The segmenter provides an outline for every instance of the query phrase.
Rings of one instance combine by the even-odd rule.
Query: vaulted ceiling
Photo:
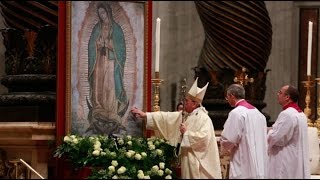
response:
[[[5,21],[5,25],[9,28],[13,28],[21,30],[27,30],[25,29],[33,30],[37,31],[43,26],[49,25],[57,27],[58,21],[58,1],[0,1],[1,14]]]

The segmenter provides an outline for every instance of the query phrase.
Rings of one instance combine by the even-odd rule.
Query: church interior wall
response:
[[[194,4],[192,1],[153,1],[153,22],[157,22],[156,21],[157,16],[161,19],[160,64],[159,70],[160,72],[160,78],[164,80],[160,87],[160,106],[162,111],[171,111],[175,109],[176,103],[178,105],[181,82],[185,77],[188,85],[192,84],[194,76],[193,67],[197,66],[198,59],[200,54],[204,39],[204,31]],[[153,43],[152,51],[155,52],[155,43]],[[153,59],[155,59],[155,53],[153,53]],[[155,33],[155,28],[154,29],[153,35]],[[153,27],[156,25],[153,23]],[[153,39],[155,39],[154,35]]]
[[[179,99],[179,83],[183,78],[187,78],[187,85],[191,84],[194,76],[194,72],[191,68],[197,65],[198,60],[204,40],[204,31],[197,11],[193,2],[173,2],[164,1],[162,2],[153,2],[153,23],[157,17],[161,18],[160,75],[165,82],[161,84],[160,91],[160,104],[161,110],[167,111],[171,111]],[[298,59],[297,52],[297,24],[298,17],[296,17],[297,9],[292,1],[265,1],[268,10],[272,25],[273,34],[272,41],[272,48],[266,68],[271,70],[267,76],[265,101],[268,105],[262,110],[270,115],[270,121],[274,121],[282,108],[278,104],[276,95],[280,87],[285,84],[289,84],[298,85],[297,78],[297,63]],[[171,92],[175,89],[171,86],[176,86],[176,92]],[[155,46],[153,46],[153,53],[155,50]]]
[[[179,93],[182,80],[186,78],[188,86],[192,83],[194,76],[193,67],[197,66],[198,59],[200,54],[204,39],[204,31],[198,14],[193,1],[153,1],[153,22],[156,22],[157,17],[161,17],[160,74],[160,78],[164,80],[160,87],[160,104],[161,110],[168,111],[173,110],[179,100]],[[297,78],[298,64],[298,21],[299,17],[298,6],[317,5],[318,2],[286,1],[265,1],[269,14],[271,20],[273,33],[271,54],[270,54],[266,69],[271,69],[267,76],[265,101],[267,105],[263,110],[271,116],[271,121],[274,121],[281,109],[277,102],[276,95],[279,88],[285,84],[291,84],[298,86]],[[4,55],[5,49],[3,43],[0,43],[0,77],[5,74],[4,67]],[[3,18],[0,14],[0,28],[5,28]],[[7,88],[0,84],[0,93],[6,92]],[[153,23],[153,38],[155,41],[155,23]],[[153,42],[151,51],[155,52],[155,43]],[[155,59],[155,53],[152,53],[152,59]],[[4,40],[0,35],[0,42]],[[154,65],[152,65],[152,72],[154,72]]]
[[[185,77],[188,86],[193,82],[194,74],[193,67],[197,66],[198,59],[200,54],[204,39],[204,31],[198,14],[193,1],[154,1],[153,3],[153,40],[155,39],[155,23],[157,17],[161,18],[160,72],[160,78],[164,80],[160,87],[160,104],[161,110],[168,111],[172,111],[180,99],[179,94],[181,83]],[[277,102],[276,95],[279,88],[285,84],[292,84],[297,86],[299,82],[297,82],[298,58],[297,43],[298,45],[298,6],[304,5],[308,5],[308,2],[282,1],[265,1],[269,14],[271,20],[273,33],[271,54],[270,54],[266,69],[271,69],[267,76],[265,101],[267,105],[263,110],[271,116],[271,121],[274,121],[281,109]],[[4,75],[4,54],[5,50],[4,45],[0,42],[0,76]],[[0,85],[0,94],[7,91],[6,86]],[[0,28],[5,28],[3,18],[4,17],[0,16]],[[155,44],[154,40],[152,44],[152,51],[155,52]],[[152,53],[152,59],[155,59],[155,53]],[[152,72],[154,72],[154,65],[152,65]],[[3,38],[1,35],[0,40],[2,42]],[[310,5],[314,5],[313,1]]]
[[[290,84],[298,87],[298,55],[298,51],[296,45],[298,44],[295,30],[299,27],[295,24],[298,19],[294,15],[295,10],[293,1],[265,1],[269,16],[271,20],[273,33],[272,40],[272,47],[266,69],[271,69],[267,76],[266,86],[267,86],[265,98],[267,105],[264,111],[270,114],[271,118],[270,121],[276,121],[275,120],[282,109],[281,108],[277,101],[277,92],[279,91],[280,87],[286,84]]]

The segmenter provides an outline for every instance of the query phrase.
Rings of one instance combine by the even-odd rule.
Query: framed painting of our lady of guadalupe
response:
[[[67,33],[66,31],[67,45],[67,92],[66,99],[67,103],[66,118],[66,128],[68,133],[86,135],[100,134],[103,135],[126,135],[143,136],[143,125],[141,120],[137,120],[130,112],[131,107],[135,106],[144,109],[146,108],[149,91],[150,73],[149,66],[148,29],[148,18],[151,18],[148,13],[148,3],[144,2],[98,1],[70,1],[67,5],[66,18]]]

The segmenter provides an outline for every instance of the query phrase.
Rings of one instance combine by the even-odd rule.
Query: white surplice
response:
[[[268,134],[268,139],[269,147],[268,145],[269,157],[269,178],[276,179],[282,178],[289,179],[310,179],[309,151],[308,142],[308,130],[307,119],[304,113],[302,112],[299,113],[295,108],[289,107],[281,112],[272,127]]]
[[[187,130],[184,134],[181,144],[181,179],[200,179],[209,178],[222,179],[221,172],[219,153],[213,125],[211,120],[207,112],[204,107],[199,107],[189,114],[185,121],[185,123]],[[176,146],[181,140],[180,125],[182,121],[182,112],[159,112],[155,112],[147,113],[147,127],[158,131],[161,137],[167,139],[172,145]]]
[[[224,128],[221,134],[221,138],[220,143],[222,151],[226,150],[231,152],[230,159],[230,163],[229,178],[232,179],[240,178],[249,179],[253,178],[255,179],[262,178],[266,178],[268,157],[267,156],[267,131],[266,118],[259,110],[255,108],[249,109],[243,106],[237,106],[229,113],[228,118],[224,124]]]

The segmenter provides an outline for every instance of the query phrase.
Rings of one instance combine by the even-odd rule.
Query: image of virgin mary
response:
[[[120,134],[126,132],[125,127],[121,124],[121,119],[127,111],[129,103],[123,82],[124,70],[126,59],[126,44],[123,31],[120,25],[113,20],[112,11],[111,7],[107,4],[102,3],[97,5],[97,13],[99,20],[94,26],[88,44],[88,78],[90,91],[88,99],[87,97],[87,102],[89,109],[88,118],[90,126],[86,131],[91,131],[95,134]]]

